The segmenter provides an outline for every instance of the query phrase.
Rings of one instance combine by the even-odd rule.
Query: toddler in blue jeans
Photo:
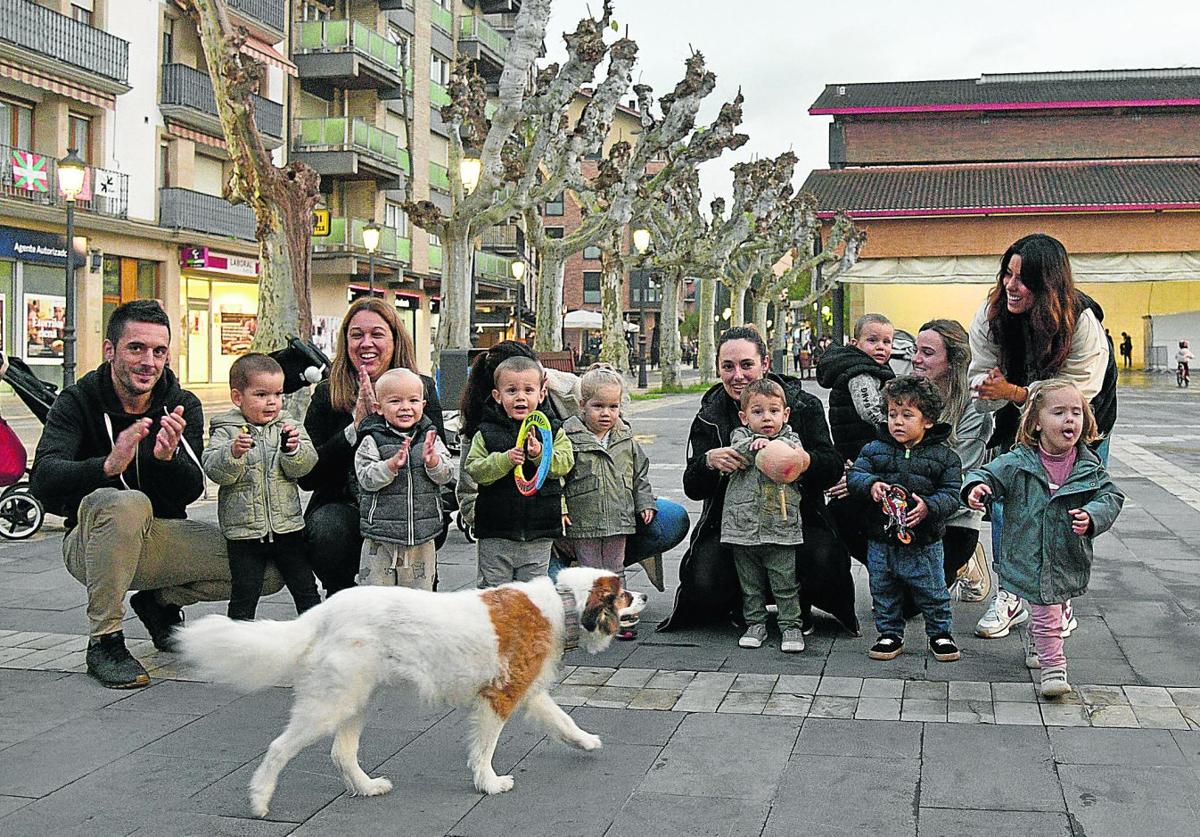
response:
[[[864,446],[846,478],[850,495],[864,505],[868,549],[867,560],[878,639],[868,653],[873,659],[890,660],[902,653],[905,622],[902,605],[904,591],[908,590],[924,616],[930,649],[939,662],[959,660],[961,654],[952,637],[950,598],[945,582],[942,541],[946,521],[958,508],[961,483],[961,462],[956,452],[946,445],[951,426],[937,423],[944,403],[938,389],[926,379],[909,376],[889,380],[882,389],[887,405],[887,422],[878,427],[878,438]],[[907,508],[904,520],[907,540],[901,541],[902,530],[890,526],[880,504],[894,485],[907,491]]]

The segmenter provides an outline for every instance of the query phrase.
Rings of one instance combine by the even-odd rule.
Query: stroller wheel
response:
[[[455,517],[456,525],[463,534],[468,543],[475,543],[476,539],[471,527],[467,525],[460,511],[454,514]]]
[[[41,528],[44,518],[44,511],[39,501],[27,492],[27,488],[22,488],[0,497],[0,536],[9,540],[18,540],[28,538]]]

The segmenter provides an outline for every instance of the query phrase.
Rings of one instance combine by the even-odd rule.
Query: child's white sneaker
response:
[[[1039,692],[1042,698],[1051,699],[1061,697],[1072,692],[1072,688],[1067,680],[1065,666],[1052,666],[1042,670]]]
[[[767,638],[767,629],[765,625],[761,624],[751,624],[739,640],[739,646],[743,648],[760,648]]]

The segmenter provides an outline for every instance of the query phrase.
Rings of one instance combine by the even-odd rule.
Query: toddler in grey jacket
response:
[[[798,652],[804,649],[796,565],[796,546],[803,542],[800,514],[800,491],[794,482],[775,482],[756,464],[760,453],[771,441],[780,440],[804,453],[799,437],[788,424],[790,413],[782,387],[765,377],[746,386],[742,394],[739,415],[744,425],[731,434],[731,447],[752,463],[750,467],[730,473],[722,512],[721,543],[731,548],[743,598],[743,614],[748,627],[738,644],[745,648],[760,648],[766,638],[766,591],[774,596],[784,652]]]

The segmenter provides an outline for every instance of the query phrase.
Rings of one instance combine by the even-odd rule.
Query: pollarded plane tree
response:
[[[795,309],[803,311],[830,291],[857,262],[867,241],[867,232],[857,227],[844,211],[838,211],[833,217],[828,237],[819,250],[814,247],[818,227],[806,243],[799,243],[791,265],[776,279],[779,292]],[[786,336],[776,333],[773,342],[773,349],[783,349]]]
[[[245,28],[231,25],[224,0],[177,0],[197,28],[212,82],[229,158],[233,161],[232,175],[225,185],[224,195],[229,202],[247,204],[255,213],[260,256],[257,329],[250,347],[256,351],[270,351],[283,347],[292,333],[308,340],[312,330],[310,260],[313,212],[319,197],[319,175],[307,165],[295,161],[277,168],[265,147],[254,120],[253,94],[258,90],[263,78],[263,67],[242,51],[248,36]]]
[[[542,351],[561,348],[561,330],[540,328],[542,322],[557,323],[562,315],[563,269],[567,256],[588,246],[608,248],[607,281],[602,281],[602,306],[607,286],[609,298],[605,323],[607,343],[623,340],[622,326],[613,315],[612,295],[621,296],[613,277],[623,277],[628,264],[620,252],[620,232],[634,219],[646,213],[672,178],[745,143],[746,137],[735,130],[740,121],[740,98],[722,108],[715,121],[701,129],[695,129],[695,118],[704,98],[715,88],[716,75],[706,69],[703,54],[694,51],[686,62],[685,74],[672,91],[659,98],[657,115],[652,90],[648,85],[634,85],[642,128],[635,145],[622,141],[613,143],[590,177],[577,154],[557,161],[552,170],[562,171],[564,185],[581,210],[581,225],[559,240],[546,236],[540,213],[532,206],[525,213],[527,232],[540,257],[537,313],[539,325],[534,347]],[[627,39],[614,43],[609,75],[617,101],[620,97],[612,68],[618,57],[631,59],[625,71],[628,75],[637,46]],[[612,113],[606,110],[607,122],[597,120],[587,141],[589,147],[599,149],[608,134]],[[593,98],[592,105],[604,89],[603,83]],[[651,162],[662,163],[651,172]]]

